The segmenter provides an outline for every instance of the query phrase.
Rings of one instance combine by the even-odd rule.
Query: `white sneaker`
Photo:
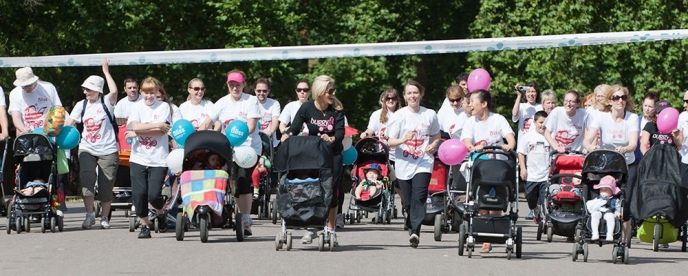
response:
[[[591,240],[595,241],[598,240],[599,240],[599,234],[592,234]]]
[[[304,233],[304,234],[301,240],[301,243],[304,244],[311,244],[313,239],[313,235],[314,237],[316,233],[312,231],[308,230]]]
[[[345,223],[344,222],[343,214],[337,214],[336,217],[336,228],[344,228]]]
[[[614,241],[613,233],[607,233],[606,237],[605,238],[606,241],[610,242]]]
[[[85,229],[90,229],[94,224],[95,226],[96,220],[95,222],[95,217],[96,216],[87,214],[85,219],[83,223],[82,224],[82,228]]]
[[[110,227],[110,225],[107,217],[102,217],[100,223],[102,229],[109,229]]]

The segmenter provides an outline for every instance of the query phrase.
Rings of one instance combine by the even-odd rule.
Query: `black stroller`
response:
[[[17,166],[16,177],[16,186],[13,197],[8,205],[7,234],[14,230],[19,234],[23,230],[29,233],[30,229],[31,219],[40,219],[41,232],[45,233],[47,228],[54,232],[63,231],[63,217],[57,215],[56,208],[57,194],[57,169],[56,165],[57,153],[57,146],[45,135],[32,133],[20,135],[14,142],[14,155]]]
[[[675,147],[667,144],[659,144],[653,146],[642,158],[638,167],[638,177],[631,193],[630,212],[633,219],[633,224],[639,226],[638,239],[644,242],[652,242],[653,251],[658,251],[660,244],[681,241],[681,251],[686,253],[686,244],[688,240],[687,232],[688,228],[688,212],[687,187],[682,187],[682,182],[680,174],[680,156]],[[630,238],[634,235],[628,235],[627,242],[630,248]]]
[[[624,155],[615,151],[607,150],[597,150],[589,153],[586,157],[583,164],[582,179],[583,190],[582,194],[583,202],[598,196],[598,192],[593,189],[593,186],[598,184],[603,177],[607,175],[611,175],[616,179],[617,187],[623,189],[626,184],[628,173],[628,169]],[[591,214],[585,206],[582,210],[582,218],[576,229],[575,241],[573,245],[572,259],[575,263],[579,254],[583,254],[584,262],[587,262],[588,256],[588,244],[596,244],[600,246],[610,243],[614,245],[612,252],[613,260],[615,264],[620,256],[623,263],[628,264],[629,253],[625,243],[621,240],[622,223],[619,218],[615,218],[615,228],[613,231],[613,241],[606,241],[606,236],[607,228],[606,223],[600,223],[599,230],[599,240],[592,240]],[[625,196],[623,192],[618,196],[622,206]]]
[[[270,200],[272,189],[273,171],[272,166],[265,167],[267,173],[265,176],[261,176],[259,182],[259,193],[258,198],[254,198],[252,205],[251,214],[256,214],[259,220],[265,219],[269,219],[273,213],[272,209],[274,209]],[[263,156],[266,156],[268,162],[272,162],[274,158],[274,150],[272,138],[263,132],[259,132],[262,144]]]
[[[282,223],[281,231],[275,236],[275,248],[278,252],[285,245],[288,252],[292,247],[292,233],[287,229],[317,228],[322,229],[327,220],[333,195],[333,154],[330,147],[321,138],[313,136],[297,136],[287,139],[278,149],[275,158],[274,167],[279,176],[276,199],[276,207],[280,214]],[[330,251],[334,250],[334,240],[326,230],[319,234],[318,245],[319,250],[324,251],[327,245]]]
[[[522,252],[522,228],[515,225],[518,215],[518,184],[516,174],[516,155],[514,151],[505,152],[501,151],[501,147],[492,146],[483,148],[487,150],[478,154],[470,167],[470,180],[468,184],[469,196],[466,197],[465,210],[466,219],[459,228],[458,252],[461,257],[465,250],[470,259],[476,243],[483,242],[506,244],[507,259],[511,259],[513,252],[517,258],[521,258]],[[505,213],[498,215],[479,215],[480,210],[493,211],[500,211]],[[484,155],[490,156],[492,159],[479,159]],[[500,160],[505,156],[507,160]]]
[[[368,213],[375,213],[373,220],[374,223],[390,224],[395,209],[394,198],[394,191],[389,180],[389,151],[387,145],[377,138],[363,138],[354,145],[359,154],[351,172],[353,185],[351,191],[351,196],[346,217],[351,223],[360,222],[362,215],[368,216]],[[366,175],[365,171],[371,164],[377,164],[380,168],[379,180],[383,183],[383,189],[377,190],[376,194],[371,194],[367,200],[357,200],[355,197],[355,190],[362,181],[366,180]],[[367,195],[367,191],[363,191],[362,195]]]
[[[176,240],[183,241],[185,232],[189,230],[189,225],[199,228],[201,242],[205,243],[208,239],[208,231],[213,228],[234,228],[238,241],[244,241],[244,230],[240,215],[236,216],[236,223],[232,222],[232,215],[235,208],[234,199],[230,192],[229,173],[233,165],[232,161],[233,155],[232,148],[227,138],[219,132],[206,130],[192,133],[186,140],[184,151],[183,171],[179,179],[180,185],[172,185],[180,188],[171,192],[175,195],[179,195],[182,200],[182,210],[177,213],[175,226]],[[223,169],[209,169],[202,167],[209,154],[217,154],[223,165]],[[172,196],[176,200],[177,196]]]

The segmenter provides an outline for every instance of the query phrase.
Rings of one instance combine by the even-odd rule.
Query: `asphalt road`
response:
[[[535,240],[536,227],[532,222],[521,220],[517,222],[524,227],[523,259],[507,260],[503,245],[496,245],[490,254],[475,253],[472,259],[457,254],[458,233],[445,234],[440,242],[433,241],[432,227],[424,226],[418,249],[409,248],[407,232],[403,230],[402,219],[392,220],[392,225],[378,225],[370,223],[370,219],[359,224],[348,225],[337,231],[340,245],[334,252],[318,252],[317,243],[303,245],[299,242],[302,232],[294,232],[294,245],[291,251],[275,251],[275,236],[281,229],[270,221],[254,219],[253,235],[242,242],[237,241],[231,229],[210,230],[209,243],[200,243],[198,230],[187,231],[185,241],[175,241],[174,228],[166,233],[152,233],[153,239],[137,240],[138,231],[130,234],[127,221],[121,210],[113,214],[112,229],[81,230],[84,213],[82,203],[68,203],[69,210],[65,216],[65,231],[60,233],[40,233],[39,225],[34,225],[30,233],[5,235],[5,218],[0,219],[0,275],[133,275],[140,274],[201,275],[205,274],[234,275],[253,275],[269,273],[269,275],[428,275],[452,274],[491,275],[600,275],[605,274],[624,275],[683,274],[688,266],[688,253],[680,252],[680,243],[672,243],[669,248],[653,252],[650,244],[633,241],[628,265],[611,263],[612,246],[590,246],[589,262],[585,263],[580,259],[574,263],[571,259],[572,244],[563,237],[556,237],[552,243]],[[527,214],[522,208],[521,216]]]

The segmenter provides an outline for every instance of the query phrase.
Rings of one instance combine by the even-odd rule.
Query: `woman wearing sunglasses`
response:
[[[606,104],[593,120],[585,135],[584,145],[585,151],[589,152],[599,149],[604,149],[616,151],[624,155],[628,168],[627,184],[624,189],[625,194],[630,195],[636,176],[635,154],[634,153],[638,143],[638,115],[634,113],[636,108],[627,88],[619,85],[615,85],[610,88],[611,91],[606,98]],[[623,240],[626,240],[626,236],[630,228],[629,201],[625,201],[622,216],[624,223]],[[600,133],[600,146],[595,143],[598,133]]]
[[[280,123],[279,126],[280,133],[284,133],[293,121],[297,112],[303,103],[307,102],[310,95],[310,85],[308,81],[304,80],[300,80],[296,82],[296,87],[295,91],[297,96],[297,100],[291,102],[286,105],[280,114],[278,119]],[[307,131],[306,127],[301,129],[304,131]]]
[[[464,103],[465,93],[462,87],[458,85],[453,85],[446,89],[446,98],[449,103],[447,107],[442,107],[438,112],[438,118],[442,133],[443,138],[447,139],[454,138],[459,139],[465,122],[468,116],[464,111],[463,101]]]
[[[309,135],[321,137],[332,148],[333,158],[333,194],[338,196],[341,192],[341,184],[343,165],[343,146],[342,142],[345,132],[345,118],[342,103],[335,97],[336,89],[334,88],[335,80],[330,77],[325,75],[321,75],[316,78],[313,83],[313,100],[303,103],[296,113],[291,126],[282,133],[281,141],[284,141],[291,136],[297,135],[302,132],[303,124],[308,130]],[[340,197],[333,197],[330,206],[326,228],[326,230],[334,241],[334,246],[338,246],[337,237],[335,233],[337,213]],[[312,230],[305,233],[302,243],[311,243],[314,235]]]
[[[206,90],[204,83],[199,78],[193,78],[188,84],[187,90],[189,94],[186,101],[179,106],[179,109],[183,119],[190,121],[196,130],[206,130],[202,125],[205,120],[211,113],[213,106],[212,102],[203,98]],[[215,122],[215,124],[219,127],[219,122]]]

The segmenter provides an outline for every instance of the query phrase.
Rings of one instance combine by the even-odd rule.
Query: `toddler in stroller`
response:
[[[600,239],[599,226],[602,218],[606,223],[606,231],[605,240],[612,243],[614,239],[613,234],[615,223],[615,218],[620,218],[621,214],[621,201],[616,196],[620,193],[620,189],[616,185],[616,181],[613,176],[608,175],[608,176],[603,177],[598,185],[594,185],[593,188],[599,190],[599,197],[586,201],[586,207],[591,216],[591,227],[592,233],[591,240],[596,241]]]
[[[355,196],[356,200],[367,200],[371,197],[375,195],[382,189],[383,185],[382,181],[378,180],[381,175],[381,168],[379,164],[374,163],[366,168],[362,168],[365,174],[365,179],[359,183],[355,190]],[[363,194],[364,189],[368,193]]]

